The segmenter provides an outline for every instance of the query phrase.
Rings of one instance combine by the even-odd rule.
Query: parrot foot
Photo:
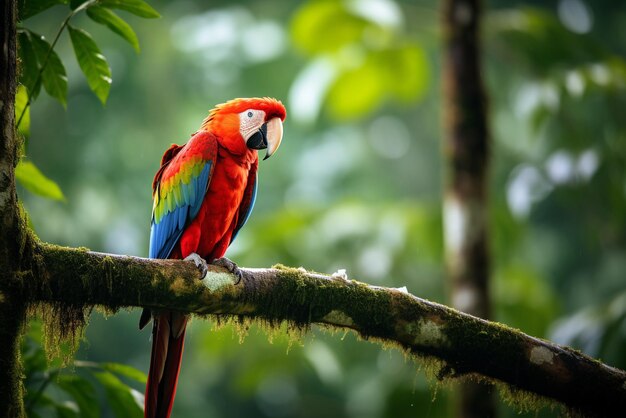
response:
[[[235,284],[238,284],[241,280],[243,276],[243,272],[239,268],[236,263],[229,259],[225,257],[221,257],[221,258],[213,260],[211,264],[222,267],[226,269],[237,277]]]
[[[200,271],[201,275],[201,279],[205,278],[208,272],[208,266],[206,261],[196,253],[191,253],[186,258],[185,256],[184,261],[192,261]]]

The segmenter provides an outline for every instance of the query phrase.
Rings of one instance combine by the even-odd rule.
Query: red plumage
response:
[[[222,257],[230,244],[232,235],[239,219],[239,214],[244,195],[248,187],[253,187],[258,164],[258,157],[255,150],[247,150],[243,155],[236,155],[229,152],[227,148],[218,145],[217,156],[209,187],[206,192],[202,205],[198,214],[185,229],[178,243],[174,248],[170,258],[184,258],[194,252],[209,261]]]
[[[237,99],[218,106],[212,110],[200,129],[184,146],[172,145],[163,156],[160,167],[153,180],[153,193],[154,203],[152,221],[150,257],[182,259],[194,252],[209,262],[223,257],[234,236],[245,222],[254,203],[258,157],[256,151],[247,147],[240,128],[240,113],[251,109],[261,111],[265,119],[261,123],[277,118],[284,121],[286,114],[284,106],[276,99],[265,98],[261,99]],[[182,356],[187,316],[180,313],[165,310],[151,313],[154,320],[152,352],[145,397],[145,418],[168,418],[171,413]],[[149,311],[145,310],[142,316],[140,327],[149,321]]]

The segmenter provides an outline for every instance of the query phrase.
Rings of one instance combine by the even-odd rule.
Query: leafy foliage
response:
[[[123,9],[139,17],[155,18],[160,16],[154,9],[142,0],[123,1],[109,0],[71,0],[68,5],[68,0],[20,0],[18,19],[20,23],[29,18],[45,11],[53,6],[63,4],[69,6],[70,12],[62,24],[52,44],[48,43],[43,36],[22,27],[18,30],[19,54],[21,68],[19,84],[24,87],[19,89],[16,98],[16,118],[18,131],[27,138],[29,134],[30,117],[29,108],[38,95],[42,84],[46,92],[61,103],[65,107],[67,103],[68,87],[66,71],[62,61],[54,50],[56,43],[64,29],[68,28],[73,48],[80,67],[86,77],[90,88],[104,105],[106,102],[112,81],[110,68],[100,49],[89,33],[84,30],[69,25],[70,20],[78,13],[85,9],[92,20],[107,27],[130,43],[139,53],[139,41],[132,27],[110,9]],[[26,189],[41,196],[61,200],[63,196],[57,185],[42,174],[35,166],[33,162],[20,163],[18,180]],[[27,151],[24,146],[23,155]]]
[[[352,13],[346,8],[346,4],[340,1],[319,1],[305,3],[296,13],[292,22],[292,36],[297,46],[310,55],[336,52],[346,45],[360,42],[364,31],[371,25],[368,20]],[[382,28],[372,25],[380,36]],[[331,27],[337,30],[329,31]]]
[[[99,408],[97,408],[97,399],[96,392],[93,385],[88,381],[76,375],[62,375],[55,381],[56,385],[71,397],[77,406],[81,416],[85,418],[100,418],[100,413]]]
[[[296,46],[309,57],[326,59],[332,63],[332,80],[326,88],[325,101],[330,114],[339,119],[353,119],[371,113],[388,100],[405,103],[414,101],[424,95],[429,79],[428,63],[422,47],[415,38],[407,35],[402,28],[402,14],[393,3],[372,0],[359,2],[341,1],[309,1],[297,10],[291,23],[291,35]],[[384,17],[375,13],[380,7],[388,9]]]
[[[102,415],[95,384],[101,385],[107,396],[110,408],[116,417],[141,417],[142,414],[138,392],[117,377],[121,376],[140,383],[145,383],[147,377],[141,372],[127,365],[112,363],[74,362],[70,368],[63,368],[57,358],[49,366],[41,344],[42,332],[40,321],[31,321],[28,332],[22,342],[22,356],[26,372],[25,381],[27,392],[25,402],[28,416],[46,415],[46,411],[55,410],[58,417],[100,418]]]
[[[62,191],[56,183],[45,176],[32,162],[25,159],[21,159],[15,170],[16,179],[28,190],[33,193],[40,196],[55,200],[65,200]]]
[[[94,373],[94,376],[104,388],[109,405],[117,417],[134,417],[141,418],[143,415],[143,396],[135,390],[129,388],[118,378],[113,374],[106,371]]]
[[[65,106],[67,99],[67,78],[65,68],[58,55],[54,51],[52,46],[47,42],[43,36],[31,32],[28,38],[32,44],[32,48],[36,56],[43,86],[47,93],[59,101]]]
[[[25,86],[20,85],[16,92],[15,107],[15,111],[16,115],[23,115],[22,120],[19,126],[19,133],[25,137],[29,136],[30,124],[30,109],[26,106],[28,101],[28,93]]]
[[[159,18],[160,14],[144,1],[142,0],[101,0],[100,4],[104,7],[109,8],[124,10],[129,12],[137,16],[145,18]]]
[[[104,105],[108,96],[111,83],[111,73],[107,61],[92,38],[86,31],[68,26],[69,33],[77,60],[81,69],[85,75],[91,89],[101,101]]]
[[[428,80],[427,69],[427,62],[422,49],[415,45],[409,45],[378,51],[373,51],[368,54],[361,66],[354,68],[347,69],[339,75],[328,91],[327,98],[330,112],[341,118],[350,118],[369,113],[378,106],[385,98],[390,97],[401,102],[409,102],[413,100],[424,92]]]
[[[113,31],[129,42],[138,53],[140,50],[139,41],[132,27],[112,11],[106,8],[95,5],[87,9],[87,15],[93,20],[108,27]]]
[[[20,68],[21,72],[21,78],[20,85],[26,88],[31,100],[34,100],[37,96],[40,90],[41,82],[39,75],[41,68],[38,57],[35,51],[31,38],[31,32],[26,30],[18,30],[18,43],[19,47],[18,52],[21,64]],[[17,116],[21,115],[25,107],[23,105],[20,112],[16,112]]]
[[[40,0],[36,1],[30,0],[18,0],[18,21],[22,22],[23,21],[44,11],[56,5],[63,4],[67,4],[67,0]]]

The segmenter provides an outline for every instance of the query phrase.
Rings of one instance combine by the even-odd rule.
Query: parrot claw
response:
[[[235,284],[239,283],[243,277],[243,272],[239,268],[236,263],[229,259],[225,257],[221,257],[221,258],[213,260],[211,264],[222,267],[226,269],[237,277]]]
[[[208,272],[208,266],[206,261],[196,253],[191,253],[186,258],[185,256],[184,261],[192,261],[200,271],[201,273],[201,279],[205,278]]]

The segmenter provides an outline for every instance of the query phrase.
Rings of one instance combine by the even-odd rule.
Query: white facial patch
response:
[[[246,142],[256,131],[260,129],[263,124],[265,120],[265,111],[253,109],[249,109],[240,113],[239,112],[240,126],[240,131],[241,135]]]

